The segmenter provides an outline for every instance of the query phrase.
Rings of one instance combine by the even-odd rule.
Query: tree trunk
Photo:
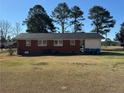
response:
[[[64,30],[64,22],[61,22],[61,28],[62,26],[61,30],[62,28],[62,33],[66,32]]]
[[[76,34],[76,24],[74,24],[74,31]]]
[[[1,33],[1,52],[3,50],[2,45],[3,47],[3,41],[2,37],[3,39],[3,34],[2,29],[0,35]]]
[[[2,39],[1,41],[1,52],[2,50]]]
[[[107,38],[107,33],[105,33],[105,47],[107,48],[108,43]]]
[[[77,31],[76,27],[76,23],[77,21],[75,17],[74,24],[74,30],[75,34],[77,32],[76,29]]]
[[[98,34],[99,32],[98,26],[97,25],[96,28]]]
[[[97,14],[96,21],[96,27],[97,33],[99,33],[98,22],[98,16]]]

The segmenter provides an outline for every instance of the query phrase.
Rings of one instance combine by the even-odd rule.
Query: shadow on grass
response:
[[[110,51],[102,51],[101,55],[104,56],[113,56],[111,55],[116,56],[124,56],[124,52],[120,51],[112,51],[108,50]]]
[[[118,51],[108,50],[110,51],[106,50],[108,51],[102,50],[101,54],[96,55],[94,54],[95,55],[91,54],[77,53],[62,53],[52,54],[50,53],[37,55],[22,55],[25,57],[31,57],[44,56],[113,56],[111,55],[116,56],[124,56],[124,51],[120,50],[122,51],[116,50]]]
[[[75,54],[73,53],[66,53],[68,54],[64,53],[65,54],[61,53],[54,54],[48,53],[50,54],[46,54],[36,55],[22,55],[25,57],[32,57],[45,56],[80,56],[85,54],[82,53]]]

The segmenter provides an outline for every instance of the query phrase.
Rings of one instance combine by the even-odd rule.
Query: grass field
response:
[[[98,56],[96,55],[78,55],[54,56],[45,56],[29,57],[25,57],[14,55],[16,56],[10,56],[5,52],[1,52],[0,55],[0,93],[124,93],[124,51],[118,49],[114,50],[114,48],[107,48],[106,50],[105,48],[103,54]]]

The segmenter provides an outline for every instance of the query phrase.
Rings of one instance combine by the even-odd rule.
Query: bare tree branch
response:
[[[22,30],[21,24],[18,22],[15,23],[14,32],[15,37],[16,36],[20,34]]]
[[[0,36],[3,38],[7,39],[7,36],[10,34],[12,30],[10,29],[12,29],[11,26],[11,24],[7,21],[3,20],[1,21],[0,22]]]

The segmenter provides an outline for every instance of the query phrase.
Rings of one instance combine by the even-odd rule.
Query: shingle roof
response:
[[[37,40],[41,39],[41,40],[45,39],[49,40],[56,39],[65,39],[63,40],[70,39],[103,39],[103,36],[99,35],[101,34],[93,33],[22,33],[15,38],[18,40],[28,40],[26,39],[31,40],[29,39],[33,40]]]

